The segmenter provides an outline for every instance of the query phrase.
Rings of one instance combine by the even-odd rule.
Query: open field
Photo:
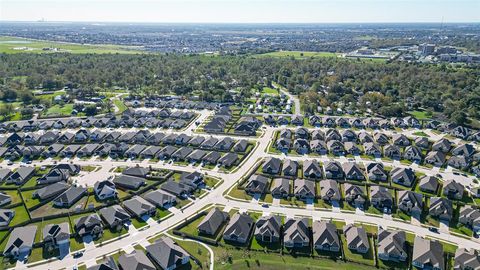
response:
[[[325,52],[318,52],[298,51],[275,51],[277,52],[263,53],[265,54],[254,55],[257,57],[291,57],[300,59],[314,57],[312,58],[325,57],[337,57],[337,53]]]
[[[114,45],[87,45],[66,43],[47,41],[34,40],[15,37],[1,36],[0,39],[0,53],[47,53],[64,52],[82,54],[89,53],[106,54],[110,53],[115,54],[115,53],[124,54],[133,54],[144,53],[137,47],[133,47]]]

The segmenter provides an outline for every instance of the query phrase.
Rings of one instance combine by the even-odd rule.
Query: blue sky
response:
[[[107,22],[224,22],[233,23],[237,22],[262,23],[274,22],[291,23],[340,22],[440,22],[443,16],[444,22],[480,22],[480,0],[82,0],[0,0],[0,20],[27,21],[35,21],[43,18],[48,21],[84,21]]]

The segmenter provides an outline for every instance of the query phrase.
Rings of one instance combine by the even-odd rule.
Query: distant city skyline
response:
[[[0,21],[32,21],[43,20],[47,21],[98,22],[139,22],[180,23],[332,23],[419,22],[480,22],[480,0],[324,0],[136,0],[83,0],[0,0]]]

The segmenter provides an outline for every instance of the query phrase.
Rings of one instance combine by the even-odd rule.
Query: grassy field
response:
[[[62,106],[59,105],[55,105],[51,107],[47,110],[43,116],[70,116],[73,110],[73,104],[66,104]]]
[[[309,58],[311,57],[315,58],[322,57],[337,57],[337,54],[329,52],[311,52],[303,51],[305,52],[299,51],[276,51],[278,52],[273,52],[256,55],[256,57],[291,57],[299,59]]]
[[[143,53],[138,47],[133,47],[114,45],[88,45],[65,43],[50,41],[46,41],[27,39],[15,37],[1,36],[0,39],[0,53],[50,53],[61,52],[82,54],[89,53],[105,54],[106,53],[132,54]],[[53,48],[57,50],[44,50],[44,48]]]
[[[118,113],[123,113],[127,108],[127,107],[122,101],[118,99],[114,99],[113,101],[114,105],[118,108]]]
[[[409,111],[408,113],[412,116],[420,120],[432,119],[431,118],[431,114],[430,116],[426,111],[420,111],[416,110],[418,111]]]
[[[280,94],[278,92],[278,90],[268,87],[264,87],[262,90],[263,95],[264,94],[276,95]]]

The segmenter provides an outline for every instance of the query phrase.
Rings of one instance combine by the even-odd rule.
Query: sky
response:
[[[184,22],[201,23],[330,23],[357,22],[442,22],[480,22],[480,0],[81,0],[0,0],[0,21],[35,21],[43,19],[47,21],[76,21],[99,22],[149,22],[180,23]]]

